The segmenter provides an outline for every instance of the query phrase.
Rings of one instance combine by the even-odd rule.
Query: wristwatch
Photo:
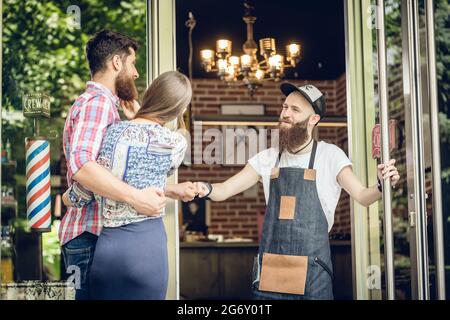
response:
[[[78,195],[76,193],[73,189],[74,188],[70,188],[68,195],[68,197],[73,207],[81,208],[83,206],[83,202],[81,201],[81,197]]]
[[[77,184],[75,184],[70,187],[68,194],[68,197],[73,207],[80,208],[87,205],[88,204],[93,200],[93,195],[85,192],[79,188],[78,189]]]
[[[207,182],[201,182],[204,183],[206,185],[209,190],[209,191],[203,198],[206,200],[212,200],[208,197],[211,193],[213,188],[211,184]]]
[[[379,178],[377,178],[377,185],[378,189],[380,192],[381,194],[382,192],[382,186],[381,182]]]

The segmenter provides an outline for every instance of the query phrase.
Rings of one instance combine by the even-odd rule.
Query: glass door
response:
[[[440,172],[448,170],[446,160],[448,147],[445,126],[449,116],[444,103],[448,97],[445,81],[445,52],[441,43],[446,40],[440,36],[448,19],[448,3],[441,1],[421,1],[390,0],[386,1],[347,1],[347,61],[349,77],[349,135],[352,139],[349,149],[357,171],[365,177],[369,186],[376,182],[376,165],[384,159],[395,159],[401,178],[396,187],[391,189],[388,184],[384,184],[383,200],[367,209],[354,204],[352,213],[354,290],[354,299],[445,299],[445,258],[448,214],[442,209],[444,198],[441,191],[448,183]]]

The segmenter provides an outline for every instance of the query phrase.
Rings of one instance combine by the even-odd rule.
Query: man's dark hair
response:
[[[90,70],[92,75],[104,69],[108,60],[115,55],[119,55],[124,58],[131,54],[130,48],[133,48],[136,52],[139,46],[134,39],[113,31],[105,29],[100,31],[92,38],[88,42],[86,46],[86,54]]]

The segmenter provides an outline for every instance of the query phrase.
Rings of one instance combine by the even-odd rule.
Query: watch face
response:
[[[72,191],[72,189],[69,193],[69,198],[72,203],[75,203],[77,200],[76,194],[75,196]]]
[[[78,208],[82,207],[88,203],[90,202],[88,201],[83,200],[81,196],[77,196],[73,190],[72,189],[69,193],[69,199],[73,206]]]

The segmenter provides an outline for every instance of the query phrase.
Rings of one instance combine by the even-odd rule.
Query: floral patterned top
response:
[[[158,124],[135,123],[128,121],[123,121],[112,125],[107,129],[97,161],[101,165],[108,169],[117,177],[133,187],[140,189],[151,187],[165,188],[167,178],[182,163],[187,146],[186,139],[180,134]],[[140,214],[128,203],[121,202],[95,195],[103,215],[103,227],[117,227],[131,223],[149,219],[159,218],[163,216],[164,212],[160,215],[150,217]],[[77,198],[75,205],[84,205],[88,202],[93,200],[93,194],[78,184],[74,184],[70,193]]]

